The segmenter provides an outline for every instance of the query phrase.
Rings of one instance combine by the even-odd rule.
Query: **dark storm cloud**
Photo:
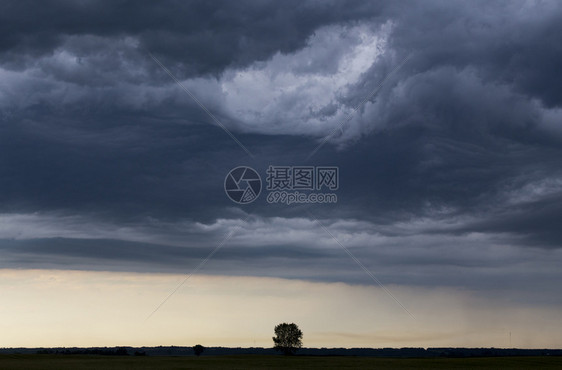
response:
[[[561,7],[558,3],[502,2],[236,2],[53,2],[40,6],[22,1],[3,3],[0,18],[0,210],[5,225],[0,227],[4,267],[33,266],[127,269],[138,271],[181,271],[206,255],[236,223],[241,229],[230,247],[218,253],[206,271],[358,282],[365,278],[317,223],[312,223],[304,207],[271,206],[262,198],[241,211],[223,195],[224,176],[233,166],[250,165],[264,175],[268,164],[302,165],[320,139],[334,130],[384,80],[382,86],[308,163],[340,166],[339,204],[309,208],[386,283],[506,287],[505,275],[522,284],[520,261],[531,260],[529,288],[545,277],[538,270],[545,265],[551,282],[559,278],[543,253],[552,253],[550,262],[559,260],[562,170],[562,87]],[[256,155],[248,157],[148,56],[151,51]],[[84,220],[66,225],[64,220],[79,214]],[[408,55],[408,61],[385,81],[390,72]],[[242,223],[247,211],[256,218]],[[30,220],[20,215],[38,215]]]
[[[561,156],[560,74],[557,67],[562,59],[562,47],[556,41],[562,15],[560,6],[555,3],[483,3],[473,2],[455,3],[411,4],[395,14],[388,44],[393,53],[412,56],[397,78],[394,87],[382,90],[377,96],[371,109],[366,108],[358,125],[368,134],[354,148],[342,154],[354,153],[359,175],[365,176],[370,180],[356,183],[356,197],[386,212],[391,219],[396,212],[402,217],[454,217],[459,214],[472,215],[481,219],[465,229],[474,232],[508,232],[521,237],[524,245],[560,247],[562,242],[555,220],[559,219],[558,205],[560,192]],[[348,97],[353,105],[367,95],[388,71],[392,63],[374,63],[364,83],[358,84],[354,95]],[[542,184],[549,184],[548,195],[533,191]],[[449,208],[443,216],[432,216],[435,210]],[[352,126],[348,138],[354,138]],[[391,57],[393,64],[400,58]],[[369,194],[368,187],[376,189]],[[367,173],[361,169],[373,169]]]
[[[179,227],[183,235],[178,238],[173,233],[174,226],[153,225],[152,230],[128,229],[124,224],[110,232],[90,220],[81,229],[76,223],[72,232],[68,226],[78,220],[55,218],[50,222],[27,216],[26,225],[37,231],[28,230],[24,239],[0,240],[3,268],[45,268],[190,273],[230,229],[236,232],[204,267],[204,273],[217,274],[264,276],[367,284],[374,283],[349,259],[345,258],[345,253],[331,237],[322,232],[318,224],[306,219],[261,219],[255,216],[247,223],[231,220],[223,220],[213,224]],[[400,225],[374,227],[382,232],[374,232],[371,224],[354,221],[335,221],[327,224],[334,235],[352,249],[357,257],[386,284],[404,284],[412,286],[462,286],[471,290],[517,292],[520,300],[525,300],[524,290],[535,290],[539,284],[541,290],[555,296],[541,297],[537,301],[557,302],[556,289],[560,276],[558,265],[559,252],[540,253],[503,244],[510,241],[501,235],[446,236],[426,234],[423,229],[433,227],[425,224],[401,226],[407,232],[400,233]],[[56,234],[57,227],[81,238],[43,238],[42,235]],[[98,230],[106,232],[103,236],[119,236],[123,239],[134,238],[134,242],[114,239],[94,238]],[[395,234],[391,238],[381,234]]]
[[[39,6],[30,1],[12,1],[3,4],[0,46],[7,64],[13,68],[22,68],[21,63],[52,52],[69,41],[71,49],[79,55],[101,54],[108,57],[104,62],[110,62],[110,57],[123,56],[111,53],[102,43],[110,38],[134,37],[139,43],[139,47],[162,56],[169,66],[181,76],[220,72],[227,66],[242,65],[267,58],[277,52],[290,52],[304,45],[306,38],[322,25],[349,20],[358,20],[372,16],[379,6],[367,5],[360,2],[314,2],[292,1],[280,3],[275,1],[228,1],[144,2],[118,1],[56,1],[46,2]],[[79,42],[72,40],[71,36],[87,36]],[[103,40],[98,40],[88,36],[96,36]]]
[[[556,40],[556,35],[562,31],[560,20],[562,16],[562,8],[555,2],[487,2],[437,2],[435,6],[426,6],[421,3],[410,4],[411,9],[398,16],[405,27],[398,27],[392,37],[394,46],[405,51],[418,50],[422,56],[416,66],[419,72],[435,69],[438,66],[453,66],[460,68],[472,67],[489,83],[501,83],[511,86],[528,97],[538,98],[548,106],[559,106],[562,102],[561,92],[556,86],[560,84],[562,78],[558,70],[559,61],[562,57],[562,48]]]

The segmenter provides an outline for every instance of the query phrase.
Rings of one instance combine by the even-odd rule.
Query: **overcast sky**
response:
[[[155,289],[142,303],[129,301],[130,317],[143,321],[191,271],[200,277],[181,287],[148,321],[153,327],[142,344],[189,344],[205,333],[211,345],[253,345],[250,339],[223,332],[235,331],[226,312],[215,326],[202,324],[211,315],[205,307],[259,299],[264,291],[278,291],[280,297],[291,297],[290,287],[331,292],[283,306],[275,299],[258,302],[263,311],[272,311],[257,325],[258,345],[270,346],[270,332],[275,324],[293,316],[316,339],[304,344],[330,346],[443,345],[504,346],[511,327],[527,339],[518,346],[561,347],[562,272],[562,5],[555,1],[395,1],[191,1],[181,2],[75,1],[4,1],[0,7],[0,268],[4,277],[22,274],[18,291],[30,293],[13,296],[6,279],[2,287],[14,304],[0,313],[13,332],[30,319],[20,315],[21,308],[45,302],[34,276],[64,279],[79,273],[82,290],[91,276],[110,276],[99,291],[98,302],[115,298],[114,289]],[[339,171],[338,203],[295,205],[268,204],[265,189],[256,201],[242,206],[231,201],[224,192],[225,175],[236,166],[251,166],[265,179],[268,165],[337,166]],[[360,288],[385,305],[371,328],[367,298],[356,308],[348,307],[361,323],[333,328],[299,313],[299,305],[314,307]],[[212,287],[198,298],[202,308],[190,317],[189,338],[158,332],[158,320],[182,321],[181,309],[165,311],[189,300],[188,284],[197,285]],[[84,337],[54,325],[58,345],[131,344],[140,336],[112,326],[129,334],[112,343],[106,336]],[[382,325],[405,320],[431,322],[413,334],[388,326],[394,337],[381,335]],[[496,323],[497,340],[487,335],[466,338],[472,321]],[[0,346],[50,344],[49,340],[34,340],[32,326],[20,341],[4,339]],[[241,279],[236,299],[216,287],[232,278]],[[446,336],[434,327],[445,310],[452,315]],[[52,283],[52,297],[68,296],[73,289]],[[61,315],[55,305],[42,315]],[[328,321],[343,312],[323,313]],[[132,288],[123,276],[135,276]],[[510,317],[509,322],[497,323],[497,317]],[[501,315],[508,306],[517,313]],[[461,319],[468,327],[453,327]],[[219,246],[203,266],[199,264]]]

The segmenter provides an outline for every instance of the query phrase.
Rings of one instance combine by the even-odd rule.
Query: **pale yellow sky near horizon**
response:
[[[251,346],[272,347],[273,326],[281,322],[296,322],[302,330],[304,346],[311,347],[509,347],[509,331],[512,346],[522,348],[562,348],[562,327],[559,309],[522,304],[453,289],[386,286],[415,317],[411,318],[390,296],[377,286],[353,285],[341,283],[324,283],[272,278],[194,275],[147,321],[148,316],[186,276],[178,274],[134,273],[51,270],[7,270],[0,270],[0,347],[147,346],[167,345],[188,346],[200,343],[206,346],[246,347]]]

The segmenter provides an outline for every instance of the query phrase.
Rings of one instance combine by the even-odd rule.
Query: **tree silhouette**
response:
[[[291,355],[295,353],[298,349],[302,347],[302,340],[303,334],[296,324],[281,323],[274,327],[275,337],[272,338],[274,342],[274,349],[281,351],[286,355]]]
[[[204,352],[205,348],[205,347],[199,344],[193,346],[194,355],[199,356]]]

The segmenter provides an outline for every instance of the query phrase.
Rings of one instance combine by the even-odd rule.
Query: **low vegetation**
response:
[[[334,357],[328,356],[287,356],[281,355],[261,356],[257,355],[182,357],[156,356],[118,356],[86,355],[0,355],[0,369],[5,370],[68,370],[88,370],[101,369],[110,370],[125,369],[154,370],[163,369],[169,370],[190,369],[194,370],[203,369],[344,369],[479,369],[562,369],[562,357],[555,356],[531,357],[503,357],[458,359],[454,358],[414,359],[401,359],[341,356]]]

